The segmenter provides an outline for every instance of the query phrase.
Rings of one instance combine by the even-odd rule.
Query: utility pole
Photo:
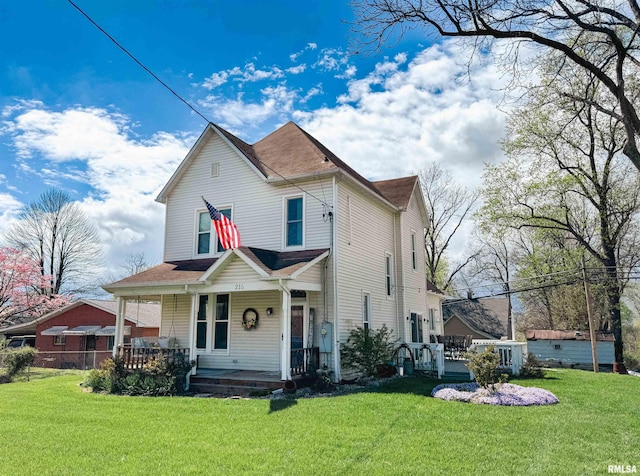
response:
[[[586,277],[586,272],[584,254],[582,257],[582,266],[583,280],[585,292],[587,309],[589,329],[592,353],[593,369],[595,373],[599,373],[598,364],[597,349],[596,334],[593,323],[592,315],[591,300],[591,296],[589,284]]]

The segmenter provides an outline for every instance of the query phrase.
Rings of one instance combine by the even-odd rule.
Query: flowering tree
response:
[[[50,289],[50,277],[42,274],[38,263],[19,250],[13,248],[3,247],[0,251],[0,324],[11,324],[17,316],[37,317],[62,306],[68,303],[68,298],[58,295],[48,296],[40,291],[44,289]]]

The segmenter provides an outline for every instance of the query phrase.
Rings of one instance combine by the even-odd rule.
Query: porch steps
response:
[[[246,380],[201,376],[196,375],[190,377],[190,385],[189,389],[191,393],[210,394],[217,396],[239,396],[244,397],[261,393],[268,393],[273,390],[283,387],[284,382],[280,381],[266,380]]]
[[[470,377],[469,372],[451,371],[446,371],[446,369],[442,377],[443,380],[453,381],[460,382],[467,382],[471,380]]]

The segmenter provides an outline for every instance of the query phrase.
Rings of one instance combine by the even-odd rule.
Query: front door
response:
[[[293,305],[291,308],[291,366],[293,374],[299,374],[304,367],[304,354],[302,350],[304,346],[304,306],[300,305]]]

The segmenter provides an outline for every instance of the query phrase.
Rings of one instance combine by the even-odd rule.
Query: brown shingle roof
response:
[[[372,182],[363,177],[320,142],[293,122],[289,122],[252,145],[249,145],[218,126],[213,125],[231,142],[266,176],[270,178],[288,178],[333,171],[342,170],[369,189],[397,206],[406,208],[417,179],[415,176],[378,182]],[[378,184],[385,186],[383,191]]]
[[[443,302],[443,319],[445,323],[454,315],[476,329],[498,339],[508,334],[507,324],[508,316],[508,298],[479,298],[481,299],[461,300],[451,300]]]
[[[404,209],[408,208],[411,197],[418,180],[418,176],[410,176],[400,178],[373,182],[374,186],[392,203],[398,207]]]
[[[220,258],[209,258],[205,259],[166,262],[137,274],[105,286],[105,289],[119,288],[133,286],[166,285],[194,283]],[[290,252],[279,252],[257,248],[243,246],[237,249],[272,276],[285,276],[289,275],[329,250],[321,249]]]

